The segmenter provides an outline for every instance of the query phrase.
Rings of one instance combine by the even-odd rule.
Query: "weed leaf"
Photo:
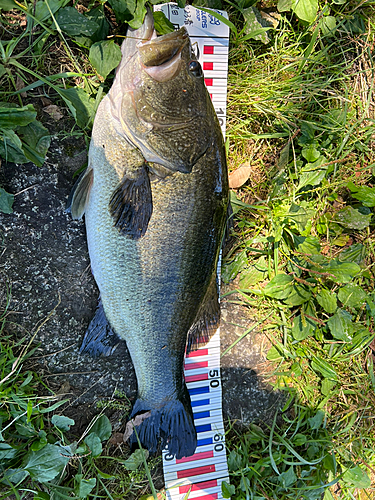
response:
[[[136,9],[136,0],[108,0],[108,2],[112,7],[118,21],[130,21],[133,17],[133,15]]]
[[[68,417],[61,415],[53,415],[51,421],[52,424],[59,429],[63,431],[69,431],[71,426],[75,424],[74,420]]]
[[[292,292],[292,287],[293,277],[289,275],[283,274],[279,274],[272,279],[266,286],[264,290],[264,294],[270,297],[281,300],[287,298]]]
[[[324,411],[320,410],[318,410],[315,416],[310,418],[308,418],[308,420],[310,427],[312,430],[316,430],[320,428],[323,422],[325,415]]]
[[[0,463],[2,463],[6,461],[6,460],[10,460],[14,458],[17,454],[17,449],[6,443],[0,443]]]
[[[35,120],[24,127],[17,127],[16,131],[20,137],[23,143],[23,150],[27,159],[33,162],[37,166],[41,167],[44,163],[46,154],[49,148],[51,139],[48,131],[40,122]]]
[[[139,466],[143,464],[143,454],[145,455],[146,461],[149,455],[149,454],[148,450],[144,449],[137,449],[132,453],[128,459],[122,462],[124,466],[127,470],[133,471],[137,470]]]
[[[32,104],[29,104],[23,107],[19,107],[7,106],[3,104],[5,103],[0,103],[0,130],[9,129],[14,129],[19,126],[24,126],[30,123],[35,120],[37,114]]]
[[[362,202],[363,205],[367,207],[375,207],[375,188],[371,188],[367,186],[363,186],[357,187],[350,181],[347,186],[352,192],[352,197]]]
[[[326,273],[330,275],[329,278],[331,280],[340,283],[347,283],[351,281],[360,271],[360,267],[355,263],[341,262],[336,259],[332,259],[332,261],[326,265],[315,269],[318,271]]]
[[[293,325],[291,331],[292,335],[295,340],[300,341],[305,339],[313,334],[316,328],[315,324],[312,320],[308,318],[302,317],[302,315],[298,315],[294,320]]]
[[[169,33],[174,31],[174,27],[173,25],[165,15],[164,12],[160,11],[155,11],[153,14],[154,20],[154,24],[156,32],[161,35]]]
[[[342,302],[344,307],[360,308],[365,303],[367,299],[367,295],[365,291],[358,285],[352,283],[348,283],[345,287],[340,288],[338,295],[339,300]]]
[[[331,318],[326,322],[329,328],[332,336],[336,339],[346,342],[350,342],[352,339],[351,333],[352,335],[353,329],[352,316],[348,312],[344,310],[339,308]]]
[[[96,485],[96,478],[86,479],[83,478],[83,474],[76,474],[74,480],[75,478],[75,486],[74,490],[76,494],[79,498],[86,498],[91,492]]]
[[[224,480],[221,484],[221,487],[223,498],[231,498],[232,495],[234,495],[236,490],[234,485],[229,484],[229,483]]]
[[[32,451],[27,454],[24,469],[29,472],[32,478],[43,483],[53,480],[63,469],[68,463],[72,454],[70,446],[64,446],[53,444],[48,444],[40,450],[35,452]]]
[[[222,274],[222,278],[225,283],[228,283],[236,277],[238,273],[248,265],[248,261],[245,249],[236,256],[234,260],[230,263],[225,265]]]
[[[95,43],[91,46],[89,54],[89,59],[91,63],[99,74],[105,79],[112,70],[118,66],[121,60],[121,51],[120,47],[116,44],[114,40],[104,40]]]
[[[13,213],[12,204],[13,206],[14,199],[14,195],[8,193],[2,188],[0,188],[0,212],[7,214],[9,214]]]
[[[372,214],[370,213],[366,215],[361,213],[360,211],[350,206],[348,206],[336,213],[334,220],[341,224],[346,228],[360,230],[364,229],[369,226],[371,220]]]
[[[346,483],[355,488],[371,488],[371,481],[366,472],[363,471],[358,465],[348,470],[343,474],[342,480]]]
[[[88,446],[91,451],[93,457],[95,457],[99,456],[102,452],[102,446],[100,438],[94,433],[92,432],[84,439],[84,443]]]
[[[28,12],[32,14],[38,21],[43,22],[51,17],[51,11],[53,15],[61,8],[65,6],[70,0],[49,0],[47,7],[47,2],[40,0],[34,4],[29,4],[28,8]],[[31,19],[28,15],[27,18]]]
[[[287,471],[282,473],[278,476],[278,480],[281,485],[283,488],[287,488],[292,485],[296,482],[297,478],[296,474],[295,474],[293,466],[291,466]]]
[[[12,468],[4,471],[3,476],[2,482],[3,482],[7,484],[9,482],[8,481],[13,484],[17,484],[23,481],[29,474],[28,472],[23,469],[18,468],[16,469],[12,469]]]
[[[73,7],[67,7],[60,9],[56,17],[56,22],[60,29],[66,33],[70,36],[80,35],[80,34],[88,36],[92,35],[98,30],[99,26],[96,22],[86,17],[78,12],[78,10]]]
[[[87,127],[93,120],[95,115],[95,100],[89,97],[85,91],[78,87],[73,88],[65,89],[60,89],[60,93],[64,99],[73,115],[76,120],[77,124],[83,129]]]
[[[101,415],[96,421],[91,429],[91,432],[94,432],[99,438],[102,441],[106,440],[110,438],[112,433],[112,426],[107,416],[105,415]]]
[[[316,294],[316,299],[319,304],[327,313],[332,314],[336,311],[337,307],[337,301],[336,294],[324,288],[323,287],[317,295]]]

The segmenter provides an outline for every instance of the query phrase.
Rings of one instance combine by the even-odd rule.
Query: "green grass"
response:
[[[252,165],[248,181],[232,194],[234,217],[233,243],[227,254],[223,272],[223,281],[238,279],[235,300],[252,309],[272,347],[266,356],[274,368],[270,382],[288,398],[270,427],[258,422],[241,432],[234,426],[228,425],[228,461],[231,483],[224,492],[234,500],[365,499],[375,498],[375,431],[374,319],[375,311],[374,273],[375,251],[374,243],[375,169],[373,86],[375,73],[373,60],[374,26],[373,2],[322,2],[318,5],[310,0],[300,0],[293,12],[281,12],[277,26],[268,31],[268,44],[262,43],[255,28],[245,22],[253,12],[251,2],[223,2],[237,31],[232,30],[229,67],[227,146],[230,171],[246,163]],[[146,460],[147,452],[130,455],[126,448],[112,449],[108,440],[113,428],[103,412],[79,437],[72,434],[73,422],[58,413],[62,402],[52,393],[47,397],[39,396],[43,381],[24,368],[32,346],[26,340],[16,343],[4,334],[8,318],[6,304],[0,318],[0,432],[0,465],[6,476],[0,480],[0,499],[10,496],[40,500],[71,498],[140,498],[144,495],[156,496],[152,475],[157,459]],[[104,20],[101,33],[85,37],[70,33],[59,10],[48,16],[38,25],[33,16],[33,2],[25,2],[32,34],[19,23],[24,19],[3,11],[0,16],[7,33],[0,47],[0,100],[14,104],[1,117],[0,155],[20,163],[30,160],[42,165],[48,147],[45,128],[36,120],[36,113],[19,91],[27,85],[29,97],[44,92],[57,103],[68,108],[77,122],[70,134],[88,134],[99,101],[113,80],[105,63],[82,46],[103,42],[108,34]],[[86,16],[81,22],[89,30],[88,16],[109,14],[101,5],[76,3]],[[0,188],[0,210],[10,213],[12,199]],[[106,57],[115,68],[118,54],[115,44],[108,45]],[[121,405],[117,399],[101,403],[101,411]],[[277,12],[277,3],[271,0],[257,8]],[[121,33],[121,20],[117,19],[112,34]],[[22,109],[22,126],[15,125],[18,115]]]

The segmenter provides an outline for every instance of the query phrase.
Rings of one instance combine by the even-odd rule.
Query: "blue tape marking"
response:
[[[202,446],[208,445],[213,443],[213,439],[211,438],[204,438],[206,439],[197,440],[197,447]]]
[[[210,417],[210,411],[206,411],[202,412],[196,413],[194,415],[194,420],[196,420],[198,419]]]
[[[202,406],[210,404],[210,400],[208,399],[203,399],[205,400],[193,401],[192,400],[191,405],[194,409],[194,407]]]
[[[195,395],[209,393],[209,386],[204,387],[194,388],[188,390],[189,394],[191,395]]]
[[[195,426],[196,430],[197,434],[198,433],[204,432],[211,431],[211,424],[204,424],[206,425]]]

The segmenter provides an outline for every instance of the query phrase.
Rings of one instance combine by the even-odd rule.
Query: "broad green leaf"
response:
[[[223,482],[222,480],[221,486],[222,494],[223,498],[231,498],[235,493],[235,486],[230,484],[224,480]]]
[[[264,295],[281,300],[285,299],[289,296],[292,291],[292,285],[294,280],[292,276],[283,274],[279,274],[274,277],[266,286],[264,289]]]
[[[93,457],[96,457],[100,455],[102,451],[102,446],[100,438],[94,433],[90,433],[84,440],[84,443],[88,446],[91,451]]]
[[[288,218],[292,220],[295,224],[299,232],[302,233],[304,232],[306,228],[311,222],[312,217],[315,215],[315,210],[309,207],[306,207],[292,203],[289,209],[288,214]]]
[[[334,292],[330,292],[329,290],[322,288],[316,297],[317,301],[319,304],[327,313],[332,314],[336,311],[337,307],[337,300],[336,295]]]
[[[306,21],[310,23],[314,21],[316,17],[318,9],[318,0],[278,0],[278,4],[277,7],[279,12],[282,12],[292,10],[296,14],[299,19]]]
[[[120,47],[116,44],[114,40],[104,40],[95,43],[90,47],[89,58],[91,63],[99,74],[105,79],[112,70],[118,66],[121,60],[121,51]]]
[[[241,455],[236,451],[232,449],[228,456],[228,467],[230,471],[236,472],[236,471],[241,469],[243,465],[243,463]]]
[[[297,251],[309,255],[315,255],[320,253],[321,249],[320,241],[318,237],[311,237],[313,236],[306,237],[293,235],[294,243]]]
[[[366,250],[364,245],[360,243],[356,243],[340,252],[338,258],[340,262],[353,262],[357,264],[361,264],[366,257]]]
[[[318,0],[292,0],[293,5],[292,9],[298,18],[304,21],[311,23],[315,20],[318,10]]]
[[[77,122],[78,126],[82,128],[85,128],[93,121],[95,113],[95,100],[89,97],[87,93],[81,88],[75,87],[76,88],[62,89],[61,88],[60,92]]]
[[[19,9],[19,8],[16,2],[12,0],[0,0],[0,9],[7,11],[15,9]]]
[[[264,256],[262,256],[250,264],[248,268],[241,272],[240,281],[240,289],[246,289],[259,282],[263,281],[267,278],[268,270],[268,265]]]
[[[304,166],[301,170],[301,172],[298,185],[297,190],[309,185],[314,186],[319,185],[324,178],[326,174],[328,167],[327,165],[323,166],[321,165],[327,160],[323,156],[313,163],[309,163]]]
[[[267,359],[271,361],[274,361],[279,360],[283,358],[282,354],[280,354],[279,350],[274,346],[270,348],[267,354]]]
[[[22,141],[22,145],[25,156],[31,161],[38,166],[41,167],[44,163],[46,154],[49,148],[51,139],[49,132],[40,122],[35,120],[26,126],[17,128],[17,133],[20,137]]]
[[[339,289],[338,296],[339,300],[342,302],[344,307],[346,306],[356,308],[360,308],[364,305],[368,297],[365,291],[358,285],[349,282],[346,286]]]
[[[295,317],[291,331],[292,335],[295,340],[300,341],[305,339],[313,334],[316,328],[315,323],[311,319],[304,317],[303,319],[301,315],[297,315],[299,316]]]
[[[336,31],[336,25],[337,25],[336,21],[336,17],[332,16],[323,16],[320,21],[320,27],[323,35],[326,36],[334,36]]]
[[[245,249],[236,256],[234,260],[228,264],[224,264],[222,272],[222,280],[226,283],[228,283],[236,277],[238,273],[244,269],[248,265],[248,261]]]
[[[314,371],[319,373],[325,378],[330,380],[337,381],[338,377],[336,372],[332,366],[331,364],[319,357],[315,356],[314,356],[312,361],[311,362],[311,366]]]
[[[17,484],[24,480],[29,474],[28,472],[23,469],[19,468],[15,469],[6,469],[3,473],[3,477],[2,482],[8,484],[8,481],[13,484]]]
[[[86,498],[91,492],[96,485],[96,478],[85,479],[83,478],[83,474],[76,474],[75,477],[75,485],[74,490],[76,494],[79,498]]]
[[[2,463],[6,461],[6,460],[10,460],[14,458],[17,454],[17,449],[6,443],[0,442],[0,463]]]
[[[111,6],[115,13],[117,21],[130,21],[133,17],[134,13],[136,9],[136,0],[108,0],[108,2]]]
[[[346,342],[350,342],[352,339],[353,325],[352,320],[352,316],[346,311],[342,309],[338,308],[334,315],[327,321],[327,325],[329,328],[332,336],[336,339]]]
[[[5,69],[4,65],[0,64],[0,78],[6,73],[6,69]]]
[[[7,193],[3,188],[0,188],[0,212],[7,214],[9,214],[13,213],[12,204],[13,206],[14,199],[14,195],[12,194]]]
[[[156,11],[153,13],[154,21],[154,26],[157,33],[161,35],[169,33],[174,31],[174,26],[165,15],[164,12],[160,11]]]
[[[357,187],[350,181],[347,186],[352,192],[352,197],[362,202],[363,205],[369,207],[375,207],[375,188],[371,188],[367,186],[361,186]]]
[[[22,148],[22,143],[20,139],[14,131],[15,130],[5,129],[0,134],[0,157],[4,158],[7,162],[22,163],[26,163],[29,161],[26,157]]]
[[[105,16],[104,12],[103,5],[99,5],[87,13],[86,16],[88,19],[94,21],[98,25],[98,29],[90,36],[91,42],[95,42],[106,39],[109,33],[110,26]]]
[[[255,5],[254,5],[247,8],[242,11],[245,21],[244,29],[247,36],[247,38],[251,38],[260,41],[265,44],[269,43],[269,38],[267,32],[272,26],[262,17],[259,11]]]
[[[324,273],[327,273],[331,276],[326,276],[331,280],[340,283],[347,283],[351,281],[360,271],[360,267],[355,263],[345,262],[341,262],[334,258],[329,264],[318,268],[313,268],[317,271]]]
[[[349,484],[351,487],[364,489],[371,487],[371,481],[366,472],[357,465],[357,466],[347,470],[343,475],[342,479],[344,483]]]
[[[42,22],[51,17],[50,10],[54,14],[61,8],[65,6],[70,0],[48,0],[48,7],[46,2],[43,0],[39,0],[36,4],[30,3],[28,7],[28,12],[32,14],[37,20]],[[27,17],[28,19],[32,19],[28,16]]]
[[[29,472],[32,478],[33,479],[42,483],[51,481],[61,472],[68,463],[72,454],[70,447],[53,444],[48,444],[40,450],[35,452],[31,451],[26,456],[26,464],[23,468]]]
[[[294,446],[302,446],[306,443],[307,439],[307,438],[304,434],[300,433],[297,433],[293,438],[293,442]]]
[[[68,417],[61,415],[53,415],[51,421],[52,424],[59,429],[65,431],[69,431],[71,426],[75,424],[74,420]]]
[[[320,428],[324,420],[325,415],[324,411],[320,410],[318,410],[315,416],[308,419],[309,424],[311,429],[314,430],[316,430]]]
[[[290,466],[288,470],[282,473],[278,476],[278,482],[281,484],[282,488],[287,488],[293,485],[297,480],[298,479],[294,471],[294,470],[293,466]]]
[[[78,10],[73,7],[65,7],[60,9],[55,17],[57,25],[59,26],[61,30],[68,34],[70,36],[81,35],[91,36],[98,30],[99,26],[96,22],[86,17],[78,12]]]
[[[336,382],[332,380],[328,379],[325,379],[322,381],[322,385],[321,390],[323,395],[327,396],[330,394],[331,390],[336,384]]]
[[[22,107],[6,107],[0,106],[0,130],[2,131],[5,129],[14,129],[19,126],[24,126],[30,123],[35,120],[37,114],[32,104],[27,105]]]
[[[292,287],[291,291],[287,298],[284,300],[286,304],[292,307],[302,304],[309,301],[312,295],[310,290],[305,286],[296,282],[295,282]]]
[[[99,418],[94,424],[90,432],[94,432],[99,438],[102,441],[106,440],[110,438],[112,433],[112,426],[107,416],[102,414]]]
[[[147,11],[143,1],[138,1],[133,15],[133,19],[129,21],[129,26],[133,29],[138,29],[143,23],[143,21]]]
[[[122,463],[125,467],[128,470],[133,471],[137,470],[139,466],[143,464],[144,460],[143,461],[143,456],[147,459],[149,455],[149,454],[148,450],[144,449],[137,449],[132,453],[128,459],[122,462]]]
[[[315,146],[316,144],[313,143],[308,145],[303,148],[301,153],[303,157],[307,160],[307,162],[311,164],[318,160],[320,156],[320,152],[317,150]]]
[[[363,214],[358,210],[350,206],[348,206],[336,213],[335,216],[334,221],[340,223],[343,227],[351,229],[362,230],[369,226],[371,219],[372,215],[371,213],[367,215]]]

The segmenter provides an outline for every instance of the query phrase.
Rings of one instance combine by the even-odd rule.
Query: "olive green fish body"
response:
[[[206,302],[215,300],[216,270],[228,203],[228,182],[223,141],[219,125],[201,75],[191,77],[188,65],[195,60],[183,31],[174,47],[171,40],[164,53],[162,36],[155,56],[151,40],[140,47],[123,45],[123,64],[128,73],[123,74],[121,64],[110,93],[101,102],[95,120],[90,148],[88,169],[73,198],[72,214],[77,217],[84,209],[92,271],[99,288],[105,315],[111,327],[119,337],[126,341],[135,369],[138,385],[138,397],[131,416],[148,411],[152,413],[137,429],[141,442],[154,452],[160,440],[177,458],[190,455],[195,451],[196,439],[189,398],[183,376],[183,362],[188,332],[192,335],[196,326],[211,320],[201,319]],[[141,31],[135,32],[139,36],[148,31],[147,20]],[[146,66],[150,61],[157,66]]]

